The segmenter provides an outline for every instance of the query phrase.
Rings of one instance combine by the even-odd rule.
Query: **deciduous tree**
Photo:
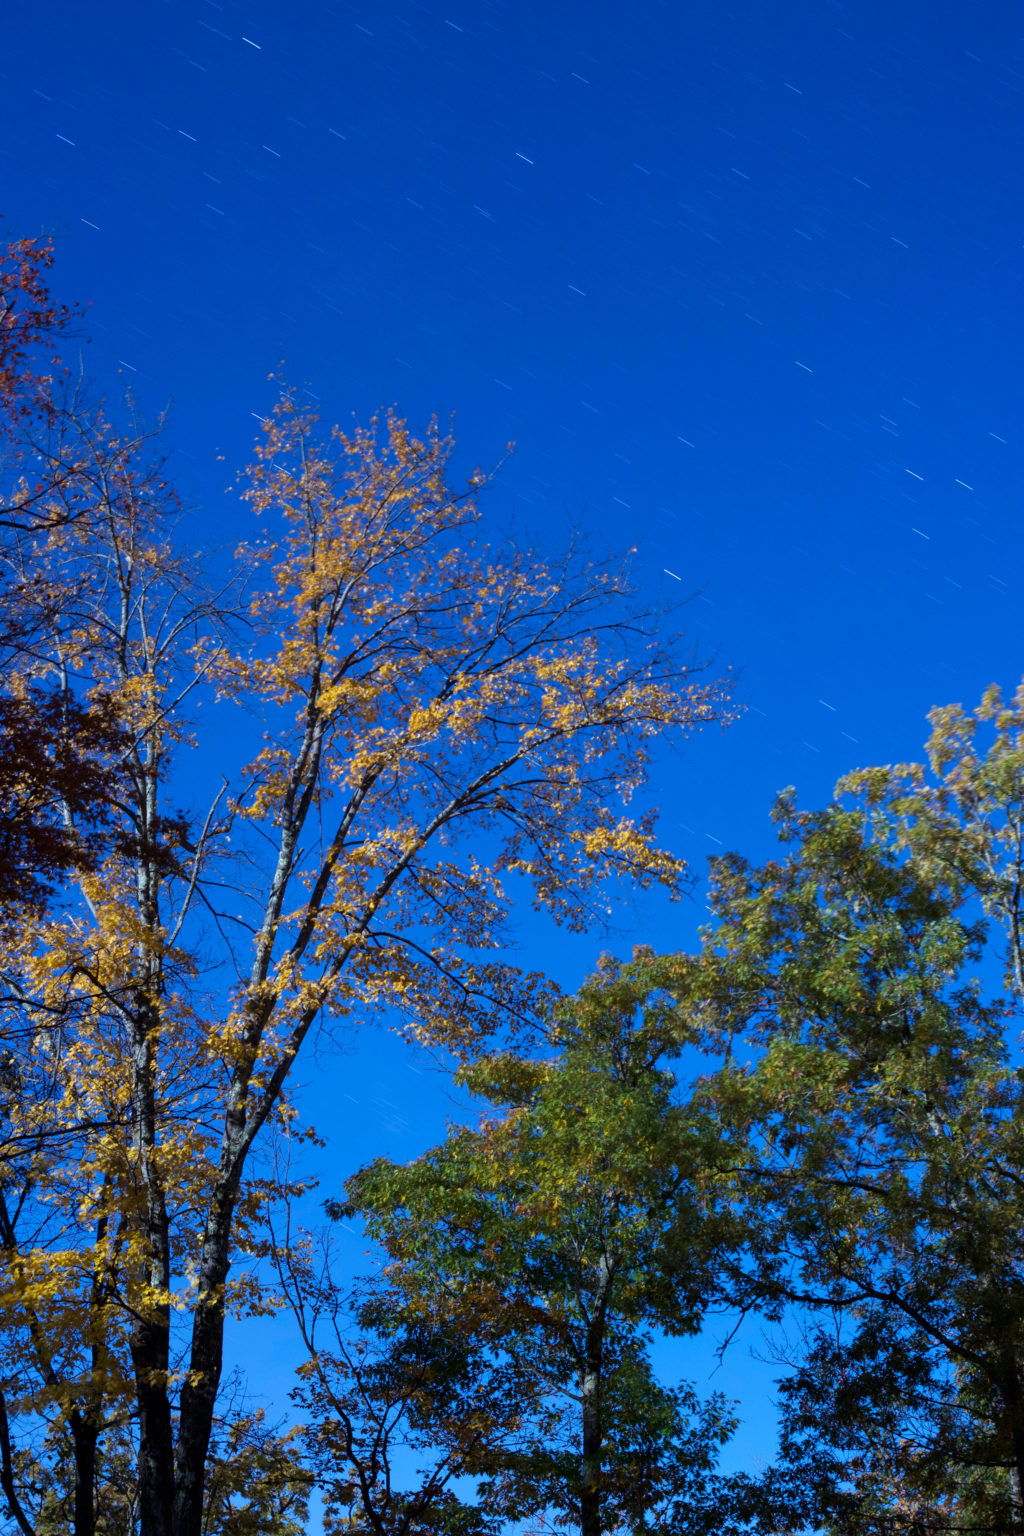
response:
[[[776,808],[785,855],[756,870],[737,857],[716,861],[713,903],[719,919],[698,971],[693,1006],[750,1045],[758,1070],[731,1069],[717,1083],[724,1113],[763,1119],[764,1138],[751,1183],[752,1201],[776,1212],[778,1238],[773,1273],[779,1292],[811,1309],[805,1348],[782,1392],[788,1458],[812,1472],[832,1516],[846,1526],[1018,1530],[1024,1521],[1024,1258],[1020,1238],[1024,1209],[1024,1098],[1012,1041],[1020,1002],[1000,999],[985,949],[999,920],[1009,941],[1008,979],[1016,991],[1019,975],[1020,810],[1024,793],[1020,698],[1008,708],[991,692],[973,721],[959,709],[936,710],[930,751],[934,778],[922,765],[864,770],[840,784],[840,799],[821,813],[799,812],[789,795]],[[978,752],[977,729],[992,726],[990,749]]]
[[[623,1528],[638,1531],[706,1529],[721,1517],[715,1453],[733,1426],[726,1404],[717,1397],[701,1404],[690,1387],[660,1383],[651,1365],[649,1331],[694,1334],[722,1295],[723,1258],[741,1248],[743,1231],[731,1208],[730,1181],[743,1153],[672,1075],[685,1049],[700,1045],[672,996],[676,962],[639,951],[629,965],[606,961],[576,999],[557,1008],[550,1022],[547,1060],[502,1054],[483,1058],[462,1072],[462,1081],[502,1109],[476,1129],[456,1128],[442,1145],[407,1165],[373,1162],[349,1184],[349,1198],[389,1257],[390,1314],[380,1323],[408,1349],[428,1318],[442,1339],[466,1340],[517,1388],[467,1452],[467,1408],[435,1414],[426,1426],[440,1447],[477,1479],[482,1510],[494,1522],[550,1516],[588,1536]],[[309,1371],[324,1369],[314,1350]],[[349,1451],[346,1434],[335,1454]]]
[[[48,241],[24,239],[0,244],[0,658],[8,684],[0,693],[0,917],[26,904],[40,907],[64,872],[90,858],[90,833],[109,815],[110,759],[120,746],[115,725],[101,698],[76,699],[59,673],[33,679],[16,673],[45,634],[44,599],[56,607],[65,595],[51,579],[45,581],[25,547],[43,531],[101,514],[115,482],[140,462],[147,434],[137,430],[126,442],[115,437],[81,379],[71,372],[66,355],[75,338],[76,311],[55,299],[48,286],[54,251]]]
[[[32,1149],[1,1253],[0,1301],[17,1384],[17,1411],[86,1426],[75,1528],[90,1536],[96,1459],[113,1412],[137,1416],[141,1532],[146,1536],[199,1536],[228,1312],[263,1305],[241,1253],[258,1246],[259,1193],[250,1158],[258,1136],[292,1114],[286,1091],[295,1058],[319,1022],[391,1011],[422,1035],[466,1050],[495,1027],[528,1021],[544,983],[510,964],[504,949],[511,879],[559,923],[588,926],[610,877],[680,892],[684,866],[657,842],[650,812],[630,818],[624,802],[643,785],[653,741],[723,717],[726,696],[630,597],[627,570],[570,557],[555,568],[508,544],[480,541],[479,474],[460,492],[448,480],[451,440],[433,426],[418,439],[394,415],[354,433],[327,432],[286,393],[268,419],[245,495],[252,526],[236,578],[202,579],[176,525],[179,509],[134,439],[117,439],[116,466],[87,517],[55,517],[18,532],[18,606],[34,640],[10,660],[8,692],[53,686],[85,709],[101,706],[124,744],[113,759],[112,818],[55,907],[26,914],[8,948],[8,979],[47,1091],[10,1100],[11,1133]],[[197,742],[201,765],[220,755],[205,803],[186,764]]]

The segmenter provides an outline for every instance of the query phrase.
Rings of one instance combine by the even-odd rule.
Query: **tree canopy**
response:
[[[934,711],[929,764],[860,771],[840,783],[837,801],[823,812],[800,812],[787,794],[775,809],[785,856],[757,869],[736,856],[715,861],[712,902],[718,921],[691,976],[695,1005],[721,1029],[755,1043],[761,1054],[755,1072],[732,1071],[720,1082],[724,1111],[761,1127],[748,1198],[771,1215],[779,1239],[771,1264],[777,1294],[803,1306],[803,1344],[782,1387],[783,1447],[791,1466],[803,1466],[832,1518],[869,1525],[998,1530],[1020,1527],[1024,1461],[1021,1387],[1024,1358],[1024,1280],[1019,1239],[1024,1168],[1022,1076],[1017,1047],[1020,1014],[1018,909],[1022,775],[1021,697],[1006,707],[992,689],[972,719],[958,708]],[[999,995],[987,955],[995,920],[1006,931],[1009,1000]],[[976,730],[991,726],[991,745],[979,754]]]
[[[3,971],[12,1090],[5,1099],[5,1132],[16,1153],[4,1168],[0,1288],[10,1433],[33,1433],[43,1460],[72,1452],[77,1536],[93,1531],[100,1442],[126,1416],[137,1440],[139,1522],[144,1536],[198,1536],[223,1366],[226,1316],[266,1305],[249,1269],[231,1274],[239,1253],[259,1248],[263,1187],[250,1158],[256,1141],[291,1122],[288,1083],[297,1054],[322,1021],[399,1016],[416,1035],[465,1052],[485,1036],[527,1028],[548,982],[508,961],[505,937],[513,878],[555,922],[585,928],[609,878],[680,894],[688,878],[681,860],[658,842],[650,808],[631,816],[626,802],[644,786],[653,739],[694,730],[727,714],[727,692],[632,594],[627,560],[594,565],[577,549],[555,564],[488,533],[478,504],[487,476],[451,482],[452,439],[433,422],[418,436],[393,412],[350,434],[324,426],[285,389],[266,420],[240,495],[251,531],[232,570],[202,571],[179,504],[145,432],[119,434],[58,368],[46,373],[37,351],[67,327],[45,290],[46,249],[29,244],[9,252],[3,316],[10,431],[46,473],[12,487],[5,602],[19,624],[3,676],[8,700],[56,699],[64,721],[100,719],[98,810],[86,838],[59,752],[28,752],[47,794],[26,788],[26,824],[70,838],[41,876],[63,875],[54,899],[15,902]],[[226,749],[204,798],[187,763],[199,731],[229,716],[216,735]]]
[[[605,959],[572,998],[509,945],[517,902],[596,939],[614,887],[684,896],[697,877],[659,836],[647,780],[658,747],[731,718],[729,681],[710,677],[667,616],[635,593],[628,554],[595,563],[579,545],[556,557],[496,534],[483,506],[489,474],[455,475],[453,437],[434,420],[416,431],[393,410],[346,432],[280,387],[238,488],[239,547],[232,559],[202,551],[151,428],[130,402],[107,408],[71,364],[79,315],[51,296],[47,244],[21,240],[0,251],[0,1480],[10,1532],[86,1536],[300,1536],[319,1516],[333,1534],[493,1536],[512,1525],[646,1536],[1024,1530],[1024,1104],[1019,1039],[1024,993],[1024,693],[934,709],[926,762],[868,767],[846,776],[824,809],[777,799],[778,855],[757,866],[736,852],[711,860],[708,924],[690,951]],[[373,1022],[446,1053],[459,1083],[489,1107],[404,1165],[379,1157],[332,1190],[325,1215],[359,1221],[383,1266],[372,1278],[338,1274],[326,1232],[301,1230],[315,1182],[293,1078],[319,1032]],[[666,1378],[662,1341],[706,1339],[716,1317],[728,1335],[753,1313],[779,1363],[777,1459],[725,1475],[719,1458],[741,1410],[696,1380]],[[303,1349],[292,1402],[277,1421],[229,1370],[231,1319],[279,1315],[288,1307]]]
[[[672,1067],[700,1044],[674,1000],[675,962],[640,951],[628,965],[606,961],[577,997],[555,1008],[547,1029],[548,1059],[485,1055],[463,1070],[460,1080],[503,1110],[474,1130],[459,1126],[442,1145],[404,1167],[378,1160],[349,1183],[350,1210],[359,1214],[390,1259],[388,1329],[419,1327],[424,1316],[443,1321],[445,1332],[481,1342],[519,1381],[515,1412],[500,1433],[477,1448],[468,1464],[482,1481],[484,1508],[497,1519],[555,1516],[590,1536],[622,1526],[637,1530],[674,1529],[695,1517],[697,1472],[712,1472],[715,1448],[732,1429],[728,1406],[717,1397],[701,1404],[691,1387],[660,1384],[650,1359],[650,1330],[692,1336],[722,1296],[722,1258],[741,1248],[743,1231],[730,1206],[730,1178],[744,1154],[709,1112],[678,1086]],[[713,1499],[701,1488],[705,1513]]]

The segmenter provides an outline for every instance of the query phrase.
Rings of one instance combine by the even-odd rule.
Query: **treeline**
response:
[[[605,958],[574,999],[508,959],[509,886],[575,932],[596,928],[609,880],[684,895],[693,879],[642,806],[649,756],[662,738],[730,719],[728,682],[708,677],[664,616],[637,603],[626,563],[595,565],[576,549],[556,563],[486,536],[477,501],[488,475],[452,483],[450,437],[433,424],[418,438],[393,414],[344,434],[282,390],[239,488],[251,532],[230,569],[205,570],[150,431],[124,409],[114,423],[65,358],[78,320],[50,297],[47,246],[26,240],[0,252],[0,926],[0,1478],[8,1530],[27,1536],[295,1536],[306,1530],[481,1536],[512,1526],[662,1536],[720,1532],[1019,1532],[1024,1526],[1024,1342],[1019,1229],[1024,1202],[1024,1103],[1017,1040],[1024,988],[1020,901],[1024,847],[1024,698],[935,711],[927,763],[852,774],[821,812],[778,801],[779,857],[759,868],[734,855],[712,861],[710,920],[696,953]],[[306,1185],[291,1069],[321,1029],[377,1019],[453,1053],[460,1082],[491,1108],[409,1165],[378,1161],[315,1199]],[[735,1428],[734,1404],[656,1373],[657,1338],[694,1336],[720,1315],[786,1325],[779,1356],[779,1455],[769,1468],[725,1475],[718,1455]],[[270,1315],[289,1307],[305,1355],[282,1423],[270,1423],[224,1364],[231,1317]],[[332,1226],[360,1220],[386,1262],[360,1283],[332,1267]],[[326,1193],[320,1230],[300,1223]]]

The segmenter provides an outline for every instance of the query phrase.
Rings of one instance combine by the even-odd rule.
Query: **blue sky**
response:
[[[61,296],[90,300],[88,367],[103,382],[121,374],[149,410],[172,401],[168,432],[180,481],[212,542],[231,546],[243,523],[228,471],[245,459],[279,359],[341,419],[394,402],[415,421],[453,411],[465,466],[496,461],[511,437],[518,449],[487,501],[489,518],[548,545],[580,525],[600,552],[636,543],[640,586],[669,598],[697,592],[687,613],[695,641],[737,671],[743,721],[656,765],[666,838],[698,868],[721,845],[765,853],[772,794],[792,782],[806,803],[822,800],[843,770],[918,754],[930,705],[975,700],[990,680],[1012,687],[1021,676],[1021,324],[1024,29],[1015,6],[789,0],[786,6],[472,0],[389,0],[368,4],[12,0],[0,60],[0,209],[12,234],[54,233]],[[441,1081],[395,1044],[361,1042],[350,1055],[304,1066],[310,1099],[331,1139],[330,1164],[345,1170],[379,1149],[407,1157],[437,1133],[450,1106]],[[611,945],[692,943],[701,901],[682,911],[642,905],[623,913]],[[524,918],[527,957],[573,986],[607,940],[560,941]]]

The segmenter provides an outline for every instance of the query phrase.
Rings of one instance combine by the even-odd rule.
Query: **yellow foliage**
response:
[[[536,905],[570,928],[586,927],[610,877],[679,894],[685,866],[657,842],[652,814],[627,815],[656,741],[727,717],[727,687],[694,671],[677,641],[632,609],[627,571],[569,558],[552,568],[528,553],[478,545],[480,472],[460,491],[447,478],[452,442],[433,421],[419,438],[392,412],[363,429],[327,432],[288,393],[268,420],[243,494],[256,526],[276,522],[274,537],[240,550],[239,598],[211,598],[161,532],[161,507],[127,494],[99,521],[49,532],[27,556],[38,572],[32,619],[44,636],[9,688],[56,675],[111,711],[126,744],[113,763],[116,815],[100,853],[47,915],[27,914],[8,944],[9,971],[18,977],[28,1065],[19,1092],[4,1093],[5,1132],[17,1148],[6,1200],[29,1190],[0,1247],[3,1376],[23,1408],[115,1414],[149,1381],[199,1414],[220,1363],[176,1327],[230,1311],[260,1316],[277,1304],[261,1290],[256,1265],[228,1278],[232,1255],[261,1252],[264,1185],[251,1174],[249,1155],[257,1134],[297,1135],[283,1094],[293,1062],[319,1018],[389,1014],[419,1035],[468,1053],[490,1034],[529,1019],[547,983],[507,959],[508,876],[525,877]],[[214,710],[224,751],[242,743],[249,760],[225,763],[199,816],[177,811],[176,760]],[[231,604],[245,647],[231,641]]]

